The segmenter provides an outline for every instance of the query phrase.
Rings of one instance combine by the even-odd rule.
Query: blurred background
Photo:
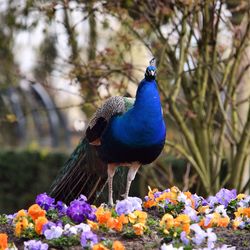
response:
[[[11,213],[32,204],[37,194],[48,191],[59,170],[83,135],[89,120],[97,107],[107,98],[114,95],[135,96],[137,85],[144,76],[145,68],[152,57],[156,57],[158,70],[157,78],[162,100],[163,111],[168,127],[166,145],[164,151],[157,161],[147,167],[142,168],[132,187],[132,195],[145,196],[148,186],[164,189],[174,185],[183,190],[190,190],[201,195],[215,194],[222,187],[235,188],[240,192],[249,192],[250,184],[250,69],[250,2],[246,0],[119,0],[115,1],[101,0],[79,0],[75,1],[63,0],[0,0],[0,196],[0,213]]]

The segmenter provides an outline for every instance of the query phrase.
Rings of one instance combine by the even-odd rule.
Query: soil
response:
[[[149,236],[138,237],[130,239],[126,238],[118,233],[106,233],[98,234],[99,238],[104,237],[113,241],[116,240],[120,240],[128,250],[141,250],[148,249],[155,250],[160,248],[161,243],[162,239],[158,237],[157,233],[153,231]],[[226,228],[214,228],[214,232],[216,233],[218,238],[217,243],[218,246],[222,246],[224,244],[231,246],[235,246],[237,250],[250,250],[250,230],[234,230]],[[13,228],[9,225],[0,225],[0,233],[8,233],[8,242],[14,242],[17,248],[17,249],[23,250],[23,242],[26,240],[18,238],[13,235]],[[70,250],[78,250],[83,249],[79,246],[71,247]]]

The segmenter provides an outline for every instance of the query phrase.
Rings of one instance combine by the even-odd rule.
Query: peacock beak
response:
[[[151,76],[154,76],[156,72],[154,70],[150,70],[149,73]]]

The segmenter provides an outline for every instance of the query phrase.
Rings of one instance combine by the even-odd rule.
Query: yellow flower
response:
[[[130,213],[129,215],[128,213],[128,218],[130,223],[134,224],[135,223],[137,218],[135,214],[134,213]]]
[[[178,217],[174,219],[174,223],[175,227],[179,227],[188,234],[189,234],[190,230],[190,221],[191,221],[188,215],[184,214],[181,214],[177,216]]]
[[[130,223],[134,224],[135,223],[141,223],[145,224],[147,219],[147,213],[139,210],[138,210],[134,211],[135,212],[129,214],[128,216]]]
[[[201,214],[205,214],[209,209],[209,206],[202,206],[198,208],[198,212]]]
[[[244,199],[246,196],[246,194],[241,194],[243,193],[239,194],[238,194],[236,198],[239,200]]]
[[[190,220],[191,221],[188,215],[184,214],[181,214],[176,217],[175,221],[181,224],[190,224]]]
[[[239,217],[234,220],[232,222],[233,229],[236,230],[241,223],[242,221],[243,220]]]
[[[28,219],[25,217],[20,217],[18,221],[15,226],[15,235],[18,237],[20,237],[23,231],[24,230],[28,227],[29,223],[28,224]]]
[[[95,244],[92,248],[92,250],[109,250],[109,249],[105,247],[102,243],[97,243],[99,244]]]
[[[92,230],[96,231],[100,228],[99,227],[98,223],[88,220],[87,221],[88,226],[89,225]]]
[[[125,250],[125,248],[123,244],[119,241],[118,242],[117,240],[113,242],[113,244],[112,249],[115,250]]]
[[[142,235],[144,231],[145,225],[142,223],[138,223],[133,225],[134,233],[139,236],[140,235]]]
[[[172,215],[170,214],[165,214],[162,218],[160,222],[160,226],[166,228],[164,229],[169,229],[173,227],[174,225],[174,219]]]
[[[19,210],[16,215],[15,219],[17,220],[21,217],[26,217],[27,216],[27,212],[23,209],[21,210]]]
[[[158,192],[158,188],[157,190],[156,188],[152,190],[148,185],[149,193],[148,191],[148,196],[150,199],[154,199],[154,193]]]
[[[0,233],[0,250],[6,250],[8,247],[8,238],[7,234],[3,233]]]

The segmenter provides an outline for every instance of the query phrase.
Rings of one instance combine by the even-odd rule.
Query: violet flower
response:
[[[116,211],[118,215],[124,214],[126,215],[132,212],[133,211],[133,207],[131,202],[130,202],[126,199],[125,199],[121,201],[118,201],[116,205],[115,210]]]
[[[47,250],[49,247],[47,243],[43,243],[40,241],[34,240],[30,240],[25,242],[24,243],[24,250]]]
[[[195,235],[196,236],[192,237],[192,241],[197,245],[199,246],[200,245],[203,243],[207,235],[207,233],[203,230],[201,228],[198,224],[192,224],[190,227],[190,229],[194,231],[195,233]]]
[[[61,236],[63,232],[63,231],[62,227],[59,226],[52,222],[49,222],[43,226],[43,233],[46,239],[49,240],[55,239],[61,237]]]
[[[188,245],[190,241],[187,237],[187,235],[185,231],[182,231],[180,235],[180,238],[184,245]]]
[[[118,201],[116,205],[115,209],[118,215],[125,214],[125,215],[131,213],[136,210],[142,210],[141,203],[142,205],[142,200],[140,198],[134,197],[128,197],[128,198],[121,201]]]
[[[220,204],[225,206],[226,207],[229,203],[231,200],[236,199],[237,194],[235,189],[231,190],[230,190],[223,188],[215,195],[215,196]]]
[[[67,205],[61,201],[58,201],[55,206],[55,209],[57,209],[59,217],[60,216],[64,216],[66,214],[67,210]]]
[[[194,201],[194,205],[196,210],[199,206],[202,206],[205,201],[206,204],[206,202],[203,197],[199,196],[196,194],[192,194],[192,196],[191,196]]]
[[[183,213],[188,215],[191,220],[191,221],[196,222],[198,222],[199,218],[197,215],[197,211],[192,208],[193,207],[186,206],[184,210],[183,209]]]
[[[36,204],[37,204],[42,208],[47,211],[52,208],[53,208],[53,204],[55,200],[56,199],[52,198],[45,193],[41,194],[39,194],[36,198]]]
[[[80,223],[86,220],[86,219],[95,220],[94,209],[87,203],[85,199],[86,197],[82,195],[80,198],[71,202],[70,205],[67,210],[67,215],[76,223]]]
[[[241,207],[249,207],[250,205],[250,195],[246,197],[238,202],[238,206]]]
[[[91,247],[95,244],[98,243],[98,239],[96,234],[95,234],[91,231],[86,231],[88,232],[83,232],[81,235],[81,246],[84,247]]]

